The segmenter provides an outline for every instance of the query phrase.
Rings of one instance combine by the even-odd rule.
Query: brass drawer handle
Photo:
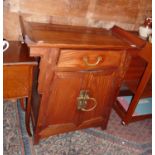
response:
[[[83,57],[83,59],[84,63],[88,66],[95,66],[99,64],[99,62],[103,59],[101,58],[103,57],[99,56],[98,55],[97,60],[95,63],[89,63],[88,61],[88,57]]]
[[[97,102],[95,98],[89,97],[88,92],[87,90],[81,90],[80,92],[80,96],[78,97],[77,98],[78,103],[77,108],[79,110],[89,112],[87,111],[91,111],[95,109],[97,105]],[[86,108],[87,104],[87,100],[92,100],[94,104],[91,108],[87,109]]]

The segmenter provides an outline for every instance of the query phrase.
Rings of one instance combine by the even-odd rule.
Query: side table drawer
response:
[[[4,67],[3,65],[3,97],[6,99],[20,97],[28,96],[29,85],[30,79],[29,80],[30,72],[30,67],[25,65],[12,65],[14,66],[9,65],[5,65]]]
[[[121,61],[121,51],[112,51],[108,50],[102,51],[104,50],[99,51],[91,50],[61,50],[59,58],[57,65],[58,68],[67,68],[82,69],[86,70],[91,69],[96,69],[106,67],[118,67]]]

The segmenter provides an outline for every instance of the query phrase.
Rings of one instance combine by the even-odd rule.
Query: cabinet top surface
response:
[[[57,25],[53,24],[28,22],[24,22],[24,32],[26,36],[27,36],[29,41],[28,44],[30,46],[46,46],[64,48],[94,48],[99,49],[103,48],[103,49],[107,48],[120,49],[124,49],[129,48],[129,44],[128,44],[115,36],[110,30],[106,30],[102,28],[94,28],[78,26]]]
[[[37,61],[33,58],[29,56],[29,50],[27,46],[25,45],[27,44],[21,44],[21,42],[17,41],[10,41],[9,43],[9,47],[3,54],[3,65],[22,65],[20,64],[29,65],[37,65]]]

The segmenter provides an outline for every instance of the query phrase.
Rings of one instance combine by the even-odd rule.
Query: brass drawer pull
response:
[[[78,102],[77,109],[83,111],[87,111],[85,112],[91,111],[95,109],[97,105],[97,102],[95,98],[89,97],[88,92],[87,90],[81,90],[80,93],[80,95],[77,99]],[[87,109],[86,108],[87,104],[87,100],[92,100],[94,104],[91,108]]]
[[[88,61],[88,57],[83,57],[83,59],[84,63],[88,66],[95,66],[99,64],[99,62],[103,59],[101,58],[103,57],[99,56],[98,55],[97,60],[95,63],[89,63]]]

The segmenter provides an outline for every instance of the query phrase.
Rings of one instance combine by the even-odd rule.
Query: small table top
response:
[[[35,58],[30,57],[29,54],[29,49],[26,44],[22,44],[21,42],[17,41],[10,41],[9,43],[9,47],[3,54],[3,65],[22,65],[20,64],[25,65],[23,64],[30,65],[36,65],[38,64]]]

